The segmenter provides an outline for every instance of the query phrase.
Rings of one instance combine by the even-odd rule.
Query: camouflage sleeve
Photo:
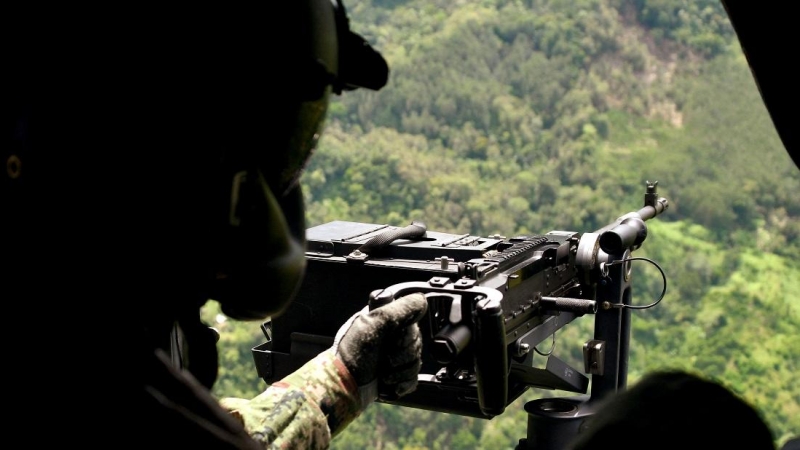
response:
[[[273,384],[261,394],[251,400],[236,398],[224,398],[219,403],[242,421],[249,434],[266,448],[274,449],[291,448],[302,448],[309,449],[328,448],[331,440],[336,434],[360,414],[362,409],[357,386],[349,372],[338,358],[328,349],[282,380]]]

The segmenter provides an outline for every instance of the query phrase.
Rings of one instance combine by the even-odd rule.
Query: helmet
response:
[[[15,15],[17,28],[6,56],[11,73],[12,98],[5,103],[3,160],[8,164],[2,187],[2,200],[15,238],[13,255],[23,255],[10,263],[19,288],[20,308],[27,304],[22,298],[57,298],[32,292],[66,284],[51,282],[56,277],[76,286],[91,309],[133,304],[146,312],[145,335],[149,345],[166,348],[163,338],[177,321],[198,323],[198,308],[210,298],[217,300],[231,318],[253,320],[280,314],[290,302],[303,276],[305,235],[303,199],[298,180],[319,139],[331,95],[362,87],[379,90],[387,81],[388,68],[383,58],[350,29],[345,9],[339,0],[295,0],[223,9],[217,5],[160,5],[157,11],[147,9],[103,10],[108,21],[75,9],[45,17],[33,10]],[[47,242],[47,259],[29,249],[33,241]],[[75,254],[94,262],[86,272],[71,261]]]

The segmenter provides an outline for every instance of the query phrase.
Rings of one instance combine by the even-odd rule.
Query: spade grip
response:
[[[505,409],[508,392],[508,359],[505,341],[505,325],[501,303],[495,299],[483,299],[476,304],[476,337],[475,364],[479,405],[482,412],[488,416],[495,416],[501,414]]]

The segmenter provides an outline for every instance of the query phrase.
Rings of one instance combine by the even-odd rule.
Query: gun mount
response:
[[[406,227],[337,221],[307,229],[307,273],[297,297],[282,315],[261,325],[268,341],[252,349],[259,375],[267,382],[278,381],[330,346],[339,327],[366,303],[381,304],[414,292],[424,293],[429,303],[428,313],[419,324],[423,339],[423,362],[417,390],[399,399],[378,399],[382,402],[482,418],[495,417],[530,387],[563,390],[586,395],[591,380],[591,400],[598,399],[626,385],[631,303],[631,260],[631,252],[640,248],[647,235],[646,221],[667,210],[668,200],[658,197],[655,183],[648,183],[643,208],[626,214],[596,232],[551,231],[543,235],[510,237],[494,236],[485,237],[429,231],[418,221]],[[584,367],[577,370],[550,353],[544,368],[534,367],[534,348],[580,316],[594,314],[594,336],[583,345]],[[575,400],[550,399],[530,407],[529,418],[582,417]],[[537,426],[529,423],[529,439]]]

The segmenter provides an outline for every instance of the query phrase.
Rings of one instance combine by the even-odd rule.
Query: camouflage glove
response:
[[[422,340],[417,323],[427,311],[427,301],[422,294],[412,294],[370,311],[367,307],[352,316],[338,331],[333,346],[336,355],[345,365],[358,384],[363,409],[380,395],[397,398],[413,391],[417,386],[417,378],[421,365]]]

